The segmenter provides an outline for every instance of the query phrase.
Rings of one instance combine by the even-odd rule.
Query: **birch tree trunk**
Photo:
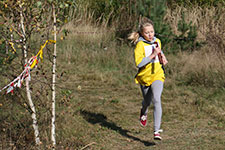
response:
[[[5,43],[6,47],[6,54],[8,54],[8,43],[6,39]]]
[[[41,141],[40,143],[39,133],[37,121],[35,107],[32,100],[31,95],[31,93],[29,85],[29,80],[30,80],[28,76],[25,80],[26,84],[26,90],[27,96],[31,110],[32,110],[32,115],[31,115],[33,122],[34,133],[36,145],[40,145]],[[26,65],[27,63],[27,54],[26,37],[24,25],[24,19],[23,14],[21,9],[20,14],[21,20],[20,20],[22,31],[23,39],[24,59]],[[21,8],[22,10],[22,6],[20,6]]]
[[[53,146],[53,148],[54,150],[56,145],[55,130],[55,95],[56,91],[55,90],[56,74],[56,55],[57,57],[56,50],[56,44],[55,42],[54,44],[53,60],[52,76],[52,122],[51,137],[52,142]],[[54,25],[54,39],[56,43],[56,20],[55,10],[55,6],[53,3],[52,7],[53,11]]]

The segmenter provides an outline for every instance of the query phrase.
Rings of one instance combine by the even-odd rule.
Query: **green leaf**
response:
[[[61,8],[64,8],[64,5],[62,4],[61,3],[59,7]]]
[[[66,2],[65,7],[69,7],[69,3],[68,5]]]
[[[37,2],[37,7],[41,8],[42,6],[42,2],[40,1]]]

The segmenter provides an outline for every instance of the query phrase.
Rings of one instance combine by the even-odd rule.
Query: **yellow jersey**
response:
[[[165,78],[164,70],[162,69],[162,65],[160,64],[158,56],[151,60],[150,59],[149,56],[153,53],[154,45],[153,43],[147,42],[144,40],[139,40],[139,41],[136,45],[136,47],[134,51],[135,63],[138,68],[139,68],[138,72],[135,77],[135,82],[142,85],[146,86],[150,86],[154,81],[159,80],[163,82],[164,82]],[[149,60],[145,66],[140,67],[139,63],[140,65],[143,61],[145,57],[146,58],[149,59]],[[157,42],[161,49],[161,42],[158,38],[154,38],[154,42]]]

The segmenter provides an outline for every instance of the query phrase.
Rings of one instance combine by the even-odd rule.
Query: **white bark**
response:
[[[6,54],[8,54],[8,42],[7,41],[5,42],[6,48]]]
[[[56,145],[55,130],[55,92],[56,94],[55,90],[56,74],[56,54],[57,56],[56,51],[56,43],[54,45],[53,60],[52,76],[52,122],[51,137],[52,142],[53,146],[53,148],[54,150]],[[54,25],[54,37],[55,43],[56,41],[56,22],[55,7],[53,3],[53,9],[52,7],[53,11]]]
[[[32,110],[32,114],[31,116],[33,121],[33,125],[35,138],[36,145],[38,145],[42,142],[40,142],[39,133],[37,121],[35,107],[32,100],[31,96],[31,92],[29,86],[29,80],[30,80],[28,76],[26,79],[26,90],[27,96],[31,110]],[[27,64],[27,51],[25,31],[24,24],[24,20],[23,16],[22,11],[20,11],[21,23],[20,21],[21,25],[23,38],[24,44],[23,46],[24,50],[24,56],[25,64]]]

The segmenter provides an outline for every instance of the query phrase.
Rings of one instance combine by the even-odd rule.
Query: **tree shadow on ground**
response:
[[[107,128],[115,131],[119,133],[123,136],[139,142],[141,142],[146,146],[154,146],[155,144],[154,142],[150,142],[143,140],[142,140],[137,137],[133,136],[128,133],[131,131],[123,129],[115,124],[115,123],[107,121],[107,117],[104,115],[99,113],[95,113],[84,110],[79,111],[84,118],[86,120],[90,123],[93,124],[97,124],[97,123],[101,125],[102,127],[106,127]]]

